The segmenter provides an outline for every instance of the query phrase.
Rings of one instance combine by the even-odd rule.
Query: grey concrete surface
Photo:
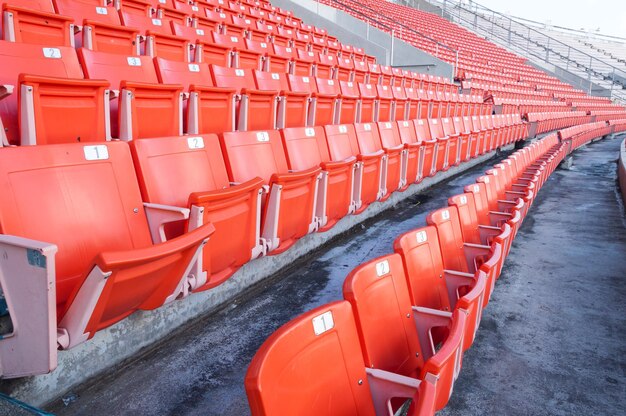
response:
[[[496,162],[492,159],[446,182],[414,195],[374,218],[368,220],[300,260],[294,260],[289,268],[256,286],[256,290],[231,301],[226,308],[170,334],[165,341],[127,362],[73,390],[65,396],[66,406],[60,399],[49,408],[57,415],[244,415],[249,412],[243,385],[244,375],[251,358],[264,340],[281,325],[305,311],[327,302],[341,298],[341,287],[348,272],[364,261],[391,252],[393,240],[401,233],[423,225],[428,212],[445,204],[448,197],[462,191],[463,186],[474,181],[478,175]]]
[[[616,163],[621,137],[593,143],[575,152],[570,170],[557,170],[543,188],[516,238],[488,308],[484,311],[482,323],[473,346],[464,356],[463,368],[450,401],[442,416],[507,415],[626,415],[626,222],[616,183]]]

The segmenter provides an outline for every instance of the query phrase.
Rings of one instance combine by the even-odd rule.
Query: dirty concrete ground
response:
[[[462,371],[449,405],[441,415],[517,414],[625,414],[626,382],[626,284],[626,230],[615,187],[615,162],[620,141],[612,139],[591,145],[576,154],[572,171],[557,171],[545,186],[517,237],[491,302],[486,310],[475,344],[466,354]],[[493,163],[494,159],[406,201],[323,248],[217,313],[197,321],[172,334],[170,338],[139,357],[80,387],[52,405],[50,410],[59,415],[244,415],[249,413],[242,381],[248,364],[261,343],[277,328],[302,312],[341,297],[341,286],[347,273],[361,263],[392,251],[392,243],[397,235],[423,225],[428,212],[445,204],[448,197],[459,192]]]

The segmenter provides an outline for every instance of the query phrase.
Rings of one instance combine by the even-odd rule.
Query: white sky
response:
[[[533,20],[542,23],[549,22],[554,25],[577,29],[582,29],[594,31],[599,27],[601,34],[626,37],[626,0],[489,0],[476,0],[477,3],[501,13]]]

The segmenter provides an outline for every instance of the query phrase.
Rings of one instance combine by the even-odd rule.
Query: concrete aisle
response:
[[[616,186],[616,162],[622,137],[591,144],[575,153],[572,171],[557,170],[543,188],[515,241],[488,308],[484,311],[483,320],[473,347],[465,354],[463,368],[448,406],[440,415],[625,415],[626,411],[626,221]]]
[[[579,151],[572,171],[558,171],[544,188],[519,234],[484,320],[474,347],[466,354],[462,371],[446,414],[508,414],[575,413],[578,405],[581,413],[618,414],[625,392],[625,316],[626,234],[615,191],[615,163],[618,140],[608,140]],[[230,308],[186,327],[141,357],[82,387],[66,397],[68,405],[59,402],[50,410],[59,415],[109,414],[124,415],[248,415],[243,380],[249,361],[263,341],[278,327],[306,310],[341,297],[341,286],[347,273],[360,263],[392,251],[392,241],[401,233],[423,225],[428,212],[444,205],[448,197],[455,194],[496,161],[492,160],[405,202],[319,250],[273,280],[263,283],[256,292],[234,302]]]

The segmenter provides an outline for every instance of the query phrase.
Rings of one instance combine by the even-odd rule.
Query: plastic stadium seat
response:
[[[282,137],[289,169],[293,171],[302,171],[318,166],[322,168],[322,178],[319,189],[317,204],[317,217],[322,219],[320,223],[320,231],[328,230],[340,219],[356,210],[357,204],[357,194],[360,189],[360,183],[355,183],[356,157],[351,157],[338,161],[331,161],[324,131],[322,127],[302,127],[298,128],[288,128],[281,130]]]
[[[408,151],[406,146],[402,143],[399,133],[397,124],[394,122],[376,122],[379,135],[380,143],[387,156],[387,191],[390,193],[399,189],[405,189],[407,185],[407,173]],[[359,135],[357,130],[357,136]]]
[[[112,136],[123,140],[178,135],[182,135],[183,131],[183,93],[183,86],[175,84],[159,84],[154,64],[150,58],[145,56],[131,57],[101,52],[96,52],[81,48],[78,53],[86,79],[107,79],[114,89],[119,86],[119,97],[112,102],[120,107],[112,107],[118,114],[113,113],[112,119],[117,121],[119,133],[112,122]]]
[[[167,34],[163,34],[149,31],[146,34],[146,39],[145,54],[151,57],[158,57],[170,60],[176,60],[184,62],[192,62],[192,44],[189,40],[185,38]]]
[[[431,138],[430,131],[428,125],[428,120],[418,119],[419,120],[414,120],[415,130],[418,141],[422,142],[423,154],[421,161],[422,170],[421,173],[421,178],[425,178],[430,176],[434,176],[437,171],[437,165],[439,141],[435,138]]]
[[[315,62],[316,62],[315,53],[311,51],[307,51],[296,47],[297,57],[294,62],[294,74],[304,76],[311,76],[314,74]]]
[[[341,124],[357,123],[360,122],[361,116],[361,106],[360,95],[358,87],[355,83],[348,81],[333,81],[339,84],[341,93],[340,111],[339,122]]]
[[[2,39],[14,42],[35,44],[44,46],[66,46],[70,47],[74,46],[74,31],[73,18],[59,15],[49,11],[34,10],[29,8],[16,6],[10,3],[6,3],[2,6],[2,10],[4,23],[1,27],[3,28]]]
[[[269,53],[270,57],[269,64],[269,72],[275,72],[289,74],[291,73],[292,64],[297,56],[297,54],[294,49],[288,46],[282,46],[275,43],[270,45],[271,49]]]
[[[322,94],[318,93],[317,86],[314,78],[306,76],[288,75],[287,78],[290,91],[309,94],[311,97],[308,108],[308,120],[307,125],[312,126],[331,124],[334,122],[336,114],[336,105],[337,95]],[[318,109],[318,102],[319,104],[319,112]]]
[[[450,166],[448,163],[452,139],[444,133],[442,124],[440,120],[436,118],[428,119],[428,125],[430,132],[430,137],[437,140],[436,171],[443,171],[448,170]]]
[[[233,131],[236,125],[235,112],[235,101],[236,89],[215,87],[211,75],[209,65],[205,63],[188,63],[177,61],[171,61],[156,57],[154,61],[159,82],[165,84],[181,84],[189,94],[189,98],[186,102],[184,122],[186,126],[185,131],[190,134],[196,134],[219,133],[225,131]]]
[[[337,74],[337,79],[341,81],[353,81],[354,75],[354,63],[352,58],[347,58],[342,55],[342,57],[338,59]]]
[[[343,288],[344,298],[350,302],[353,308],[366,366],[387,371],[420,380],[426,379],[429,373],[437,378],[435,407],[438,411],[445,406],[451,394],[454,383],[460,372],[463,352],[463,338],[466,321],[466,312],[461,310],[447,312],[421,307],[412,307],[402,260],[399,254],[392,254],[369,261],[353,270],[345,280]],[[449,334],[437,350],[432,340],[432,330],[438,327],[445,327]],[[386,307],[380,308],[383,303]]]
[[[360,121],[366,123],[371,122],[375,122],[378,118],[378,104],[377,97],[376,86],[371,84],[357,83],[361,99],[361,117]]]
[[[319,53],[315,62],[315,75],[317,78],[330,79],[336,79],[337,60],[336,56]]]
[[[27,75],[21,74],[18,83],[19,87],[18,98],[20,106],[19,111],[20,145],[26,145],[102,141],[111,139],[108,106],[109,95],[108,91],[109,83],[104,80],[74,80]]]
[[[74,49],[67,47],[61,47],[55,48],[29,44],[21,44],[5,41],[0,41],[0,59],[3,68],[0,72],[0,85],[9,86],[14,91],[0,100],[0,120],[3,125],[0,129],[0,139],[3,144],[20,144],[20,131],[18,127],[18,108],[22,104],[18,102],[19,88],[17,84],[19,74],[25,74],[72,79],[83,79],[83,74]]]
[[[213,39],[213,32],[208,32],[208,36],[210,36],[210,40],[205,37],[197,40],[196,47],[196,61],[226,67],[236,67],[237,52],[233,48],[230,43],[226,44],[222,43],[216,43]]]
[[[382,185],[381,194],[381,200],[385,200],[395,191],[404,186],[403,169],[404,147],[401,143],[391,147],[384,146],[381,140],[377,124],[373,123],[358,123],[354,125],[358,145],[361,154],[375,154],[383,150],[384,154],[382,158],[381,181]],[[382,123],[383,129],[392,129],[392,124]],[[393,144],[393,140],[386,139],[386,144]]]
[[[262,232],[261,236],[265,239],[268,253],[278,254],[285,250],[306,234],[316,231],[319,226],[319,220],[316,215],[317,192],[321,178],[321,170],[319,166],[302,171],[291,172],[288,168],[280,133],[274,129],[269,131],[237,132],[222,133],[221,143],[230,181],[237,183],[242,183],[259,176],[264,180],[266,195],[263,209]]]
[[[345,300],[321,306],[294,319],[273,333],[258,350],[249,367],[245,379],[245,385],[252,416],[266,416],[280,414],[315,416],[323,414],[377,416],[391,416],[395,413],[390,410],[393,399],[413,399],[410,415],[426,416],[434,413],[436,388],[432,376],[420,381],[377,369],[366,368],[350,303]]]
[[[94,21],[85,20],[82,28],[83,32],[82,46],[90,50],[102,52],[115,53],[130,56],[139,56],[141,51],[141,43],[139,30],[135,28],[129,28],[118,25],[111,24]]]
[[[11,316],[15,328],[21,328],[8,340],[0,340],[4,377],[48,373],[56,364],[56,348],[69,349],[94,336],[96,332],[112,325],[138,310],[155,309],[188,293],[190,279],[188,275],[202,248],[213,231],[213,225],[207,224],[176,239],[164,241],[158,230],[164,223],[184,219],[189,213],[185,210],[142,203],[130,152],[125,142],[112,142],[95,145],[73,144],[4,148],[0,154],[0,176],[6,179],[1,183],[3,197],[0,202],[0,244],[5,255],[0,260],[3,293],[12,307]],[[38,183],[41,187],[35,196],[32,192],[32,183]],[[13,358],[5,361],[7,353]]]
[[[193,271],[196,278],[193,289],[197,291],[214,287],[223,282],[248,261],[263,254],[265,248],[260,236],[260,222],[262,187],[263,181],[258,177],[237,185],[230,185],[218,137],[214,135],[201,135],[137,140],[130,143],[144,202],[189,208],[190,216],[185,222],[173,224],[164,230],[169,237],[183,234],[185,230],[193,230],[203,224],[212,223],[216,230],[204,249],[201,266]]]
[[[413,122],[404,120],[405,121],[397,121],[398,134],[400,141],[404,146],[407,152],[405,169],[406,173],[406,185],[420,182],[422,178],[423,151],[422,143],[418,140]]]
[[[486,275],[479,271],[474,274],[466,273],[444,267],[443,254],[443,248],[440,244],[437,231],[434,227],[428,226],[408,232],[398,237],[394,243],[394,251],[402,257],[411,298],[411,305],[419,307],[441,311],[448,314],[452,311],[462,309],[467,313],[467,320],[461,329],[464,333],[463,348],[465,351],[472,343],[482,315],[482,309],[485,304],[487,281]],[[438,329],[431,334],[435,345],[447,336],[445,332]]]
[[[56,12],[60,15],[71,17],[77,25],[82,24],[85,20],[90,21],[104,23],[111,25],[121,25],[120,17],[115,7],[107,5],[105,6],[104,2],[96,0],[92,1],[86,0],[52,0]]]
[[[382,74],[380,70],[380,66],[374,63],[368,63],[369,78],[368,82],[371,84],[375,85],[379,85],[381,83],[382,79]]]
[[[315,96],[315,108],[316,114],[315,125],[328,124],[338,124],[341,116],[340,110],[341,96],[341,91],[339,81],[331,79],[325,79],[315,78],[317,93]]]
[[[394,115],[395,120],[408,120],[409,118],[410,107],[411,103],[406,94],[405,88],[401,86],[395,86],[391,88],[395,104],[395,108]]]
[[[369,82],[368,77],[368,65],[366,62],[362,61],[356,61],[355,59],[354,64],[354,82],[357,83],[365,83]]]
[[[355,184],[357,207],[356,213],[359,213],[365,210],[369,204],[382,198],[385,194],[384,188],[385,186],[383,169],[385,168],[385,155],[383,150],[379,150],[371,153],[362,153],[359,148],[359,144],[357,139],[354,125],[349,124],[347,125],[328,125],[324,126],[330,156],[332,161],[342,161],[356,156],[358,162],[355,174]]]
[[[240,69],[221,67],[214,65],[210,65],[213,81],[215,86],[235,89],[238,93],[238,97],[239,105],[237,111],[237,129],[241,131],[251,130],[274,129],[275,127],[277,107],[277,99],[278,91],[262,91],[255,88],[255,82],[251,69]]]
[[[278,91],[278,97],[277,122],[276,124],[278,128],[293,127],[302,127],[306,126],[308,119],[308,110],[311,94],[303,92],[294,92],[290,91],[286,73],[274,73],[255,70],[253,73],[257,90]]]
[[[378,106],[378,119],[375,121],[395,121],[395,103],[391,89],[391,87],[387,85],[377,85],[376,88],[377,92]]]

